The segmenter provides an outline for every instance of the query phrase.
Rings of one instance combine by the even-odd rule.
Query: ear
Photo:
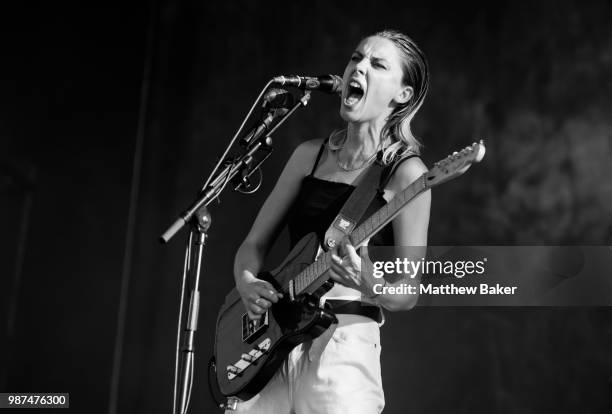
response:
[[[413,95],[414,93],[413,88],[410,86],[403,86],[398,92],[395,97],[394,100],[399,104],[403,104],[409,101]]]

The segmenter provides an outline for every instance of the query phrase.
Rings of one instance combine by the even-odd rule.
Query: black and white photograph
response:
[[[141,0],[121,3],[10,3],[0,10],[0,350],[0,409],[46,412],[53,409],[92,414],[169,413],[281,414],[612,413],[612,3],[604,0],[511,2],[315,1],[247,1]]]

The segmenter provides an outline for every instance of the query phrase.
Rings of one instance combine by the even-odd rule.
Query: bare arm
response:
[[[409,260],[418,260],[425,256],[426,251],[431,201],[431,190],[427,191],[419,195],[403,208],[399,215],[392,222],[395,246],[403,247],[414,246],[410,249],[403,249],[404,252],[408,251],[410,255]],[[402,163],[398,168],[387,188],[395,194],[399,193],[428,170],[419,158],[413,158]],[[407,310],[415,306],[419,295],[399,294],[382,294],[377,297],[377,302],[385,308],[392,311]],[[392,283],[387,282],[387,286],[398,286],[404,283],[415,286],[418,293],[420,274],[413,278],[408,277],[402,278]]]
[[[283,219],[286,215],[299,190],[303,177],[307,175],[320,146],[321,140],[311,140],[303,143],[297,147],[287,163],[272,191],[261,208],[248,235],[237,251],[234,264],[234,274],[236,286],[251,317],[259,317],[272,302],[277,302],[280,295],[269,283],[259,279],[255,276],[261,271],[264,259],[283,224]]]
[[[418,196],[402,209],[392,222],[394,233],[394,244],[399,247],[414,246],[414,248],[409,250],[410,255],[409,260],[419,260],[425,253],[427,242],[427,237],[431,199],[429,190]],[[382,283],[380,279],[375,279],[372,274],[361,270],[363,269],[360,257],[353,246],[345,239],[332,255],[333,262],[331,276],[333,280],[358,290],[371,299],[374,293],[374,285]],[[385,196],[391,197],[403,190],[428,170],[419,159],[414,158],[404,162],[399,166],[387,187]],[[381,293],[374,298],[377,303],[390,311],[408,310],[416,304],[419,295]],[[388,286],[397,286],[406,283],[418,287],[420,279],[420,275],[414,278],[405,277],[392,283],[386,282]]]

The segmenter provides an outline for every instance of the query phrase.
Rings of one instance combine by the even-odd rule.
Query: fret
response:
[[[394,212],[400,209],[401,205],[401,204],[398,199],[394,198],[393,201],[392,209]]]
[[[309,266],[308,271],[308,277],[306,283],[306,285],[309,285],[315,279],[317,271],[316,272],[316,267],[319,265],[315,262],[313,265]]]
[[[362,234],[361,227],[357,227],[353,232],[350,237],[351,243],[355,246],[359,244],[362,241],[361,232]]]
[[[401,192],[395,195],[394,199],[398,199],[401,204],[403,204],[405,200],[405,191],[401,191]]]
[[[319,273],[320,274],[324,273],[326,269],[330,266],[331,262],[331,253],[329,252],[325,252],[322,256],[321,265],[321,269]]]
[[[360,232],[358,240],[355,241],[356,243],[357,244],[362,242],[367,238],[369,233],[366,231],[365,224],[367,223],[363,223],[360,227],[359,234]]]
[[[299,282],[300,278],[300,274],[298,274],[293,280],[293,285],[294,293],[297,294],[300,292]]]
[[[374,234],[379,231],[379,226],[377,225],[375,225],[374,221],[371,221],[371,225],[372,223],[370,230],[368,232],[369,236],[370,235]]]
[[[304,274],[305,272],[304,285],[304,289],[306,289],[311,282],[313,273],[314,273],[314,268],[316,265],[316,263],[313,263],[306,268]]]
[[[310,285],[316,278],[318,264],[316,262],[314,265],[310,266],[306,286]]]
[[[363,227],[361,225],[358,229],[358,232],[357,237],[359,242],[363,241],[366,237],[366,233]]]
[[[300,273],[296,279],[295,285],[296,287],[296,292],[298,293],[302,291],[304,287],[304,273]]]
[[[387,205],[388,208],[387,213],[387,217],[389,217],[393,215],[397,208],[395,199],[392,199]]]

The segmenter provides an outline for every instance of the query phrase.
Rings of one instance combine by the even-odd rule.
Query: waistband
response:
[[[329,299],[325,301],[325,306],[327,307],[336,314],[348,314],[364,316],[373,320],[380,324],[383,320],[383,316],[380,307],[369,304],[366,304],[360,301],[354,300],[347,300]]]

